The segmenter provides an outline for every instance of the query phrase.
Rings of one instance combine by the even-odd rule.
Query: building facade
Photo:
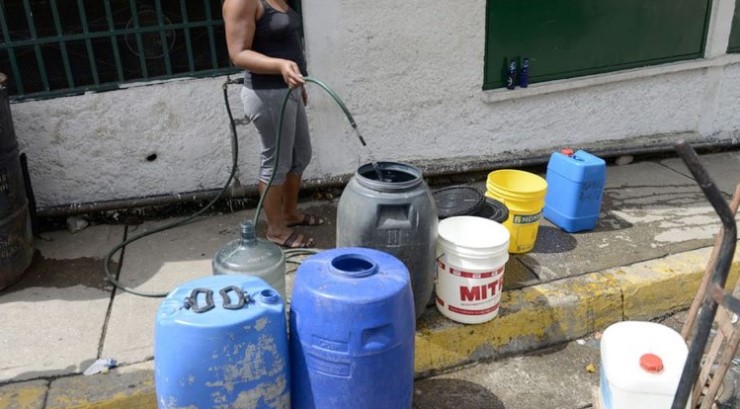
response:
[[[612,1],[470,0],[429,2],[407,1],[304,0],[301,6],[309,74],[330,86],[346,103],[368,145],[361,146],[340,108],[318,87],[310,84],[308,112],[315,154],[305,176],[315,183],[348,175],[368,160],[391,160],[422,164],[428,172],[482,170],[504,159],[527,159],[561,147],[636,148],[670,144],[678,138],[707,143],[736,140],[740,132],[740,41],[740,29],[734,0]],[[21,150],[26,153],[38,206],[49,207],[216,189],[227,180],[231,164],[230,128],[223,95],[224,81],[241,75],[227,64],[219,1],[110,0],[101,2],[37,1],[4,1],[4,42],[0,43],[0,69],[11,79],[12,113]],[[238,180],[246,186],[256,182],[259,146],[255,130],[243,118],[238,86],[227,86],[227,93],[239,135]],[[518,80],[525,57],[529,64],[529,87],[505,88],[510,62],[516,62]],[[65,4],[76,18],[62,16]],[[65,25],[72,19],[81,27],[70,29]]]

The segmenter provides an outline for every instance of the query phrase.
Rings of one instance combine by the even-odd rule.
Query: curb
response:
[[[604,329],[610,324],[625,320],[647,320],[689,307],[700,284],[712,248],[705,248],[649,261],[502,293],[501,309],[497,318],[484,324],[474,325],[455,324],[438,314],[430,319],[424,317],[417,327],[415,361],[416,376],[426,376],[478,360],[496,358],[517,353],[522,353],[573,340]],[[727,282],[733,286],[740,274],[740,263],[736,253]]]
[[[705,248],[649,261],[502,293],[501,307],[498,318],[483,324],[473,325],[458,324],[443,317],[435,310],[428,311],[417,324],[415,360],[416,377],[424,377],[476,361],[527,352],[580,338],[621,320],[645,320],[688,308],[700,283],[711,249]],[[156,407],[152,360],[144,363],[118,368],[105,375],[64,377],[50,381],[40,380],[0,386],[0,409],[140,409]],[[732,287],[740,275],[740,263],[736,253],[728,282]]]

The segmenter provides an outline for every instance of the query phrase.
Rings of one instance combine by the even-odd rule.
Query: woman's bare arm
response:
[[[228,51],[231,60],[236,66],[257,74],[264,74],[281,75],[288,86],[292,88],[302,85],[304,81],[297,64],[289,60],[269,57],[251,49],[256,28],[257,15],[259,10],[259,0],[225,0],[222,9],[225,26],[226,39]]]

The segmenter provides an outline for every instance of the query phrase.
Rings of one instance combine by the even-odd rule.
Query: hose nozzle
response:
[[[358,138],[363,146],[367,146],[366,142],[356,126],[353,128]]]

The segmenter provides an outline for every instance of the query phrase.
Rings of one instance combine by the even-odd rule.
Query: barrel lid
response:
[[[437,209],[439,218],[443,219],[448,217],[466,215],[471,215],[479,211],[484,204],[484,196],[476,188],[468,186],[450,186],[435,191],[433,195]]]
[[[500,223],[504,223],[508,219],[509,211],[507,207],[501,202],[497,200],[492,198],[486,197],[485,202],[481,207],[474,215],[476,216],[490,219]]]

